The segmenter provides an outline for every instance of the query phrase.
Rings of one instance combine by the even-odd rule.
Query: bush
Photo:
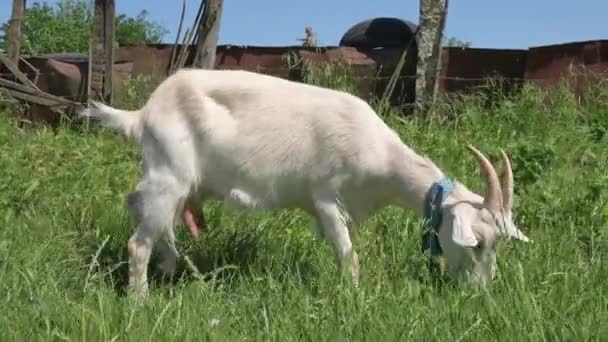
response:
[[[123,83],[121,91],[116,93],[116,96],[113,101],[113,105],[122,108],[130,110],[135,110],[141,108],[145,103],[149,96],[154,90],[159,83],[159,80],[147,75],[140,74],[135,76],[129,76]]]
[[[54,7],[44,1],[40,2],[36,1],[29,7],[25,9],[22,31],[23,32],[22,53],[28,55],[38,55],[51,53],[76,52],[88,54],[92,29],[93,9],[91,1],[83,0],[59,0]],[[168,31],[157,23],[149,20],[147,11],[142,11],[135,17],[129,17],[124,14],[117,15],[115,19],[115,39],[117,45],[132,44],[159,43]],[[0,50],[5,50],[6,41],[5,37],[8,30],[8,20],[0,28]]]

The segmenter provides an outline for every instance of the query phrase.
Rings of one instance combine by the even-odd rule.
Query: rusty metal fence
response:
[[[533,82],[544,87],[550,87],[559,83],[561,79],[569,73],[572,67],[583,66],[594,78],[608,78],[608,40],[578,42],[524,49],[444,48],[442,55],[439,88],[440,93],[465,92],[487,81],[488,77],[500,77],[507,88],[514,88],[526,81]],[[397,63],[403,52],[403,48],[386,48],[364,49],[331,46],[318,48],[308,48],[300,46],[270,47],[221,45],[217,49],[216,68],[221,69],[243,69],[297,80],[301,75],[293,64],[294,58],[319,63],[334,61],[346,62],[350,65],[360,95],[367,98],[379,96],[383,91]],[[26,58],[26,61],[38,69],[37,86],[43,91],[77,102],[85,102],[88,61],[87,55],[63,54]],[[115,49],[115,63],[113,67],[114,93],[121,93],[123,81],[131,76],[144,75],[160,81],[167,76],[173,44],[157,44],[153,45],[125,46]],[[416,55],[408,52],[405,66],[399,78],[392,103],[412,103],[414,98],[416,67]],[[187,59],[185,66],[190,65],[191,61]],[[44,116],[44,112],[37,115]]]

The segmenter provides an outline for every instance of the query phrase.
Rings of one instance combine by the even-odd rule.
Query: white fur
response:
[[[143,291],[147,290],[146,270],[153,246],[159,242],[165,258],[163,269],[172,273],[178,255],[174,245],[173,227],[187,198],[195,198],[201,203],[210,198],[223,200],[239,208],[262,209],[298,207],[316,218],[322,233],[333,245],[340,269],[343,263],[348,264],[354,283],[358,284],[359,272],[358,259],[351,242],[351,228],[346,218],[358,224],[382,207],[393,204],[422,213],[424,196],[433,182],[444,175],[430,160],[418,155],[401,141],[398,135],[383,122],[366,102],[350,94],[251,72],[231,70],[180,70],[165,80],[151,95],[144,107],[137,111],[122,111],[97,103],[81,114],[99,119],[103,125],[115,128],[139,143],[143,154],[143,176],[136,188],[128,197],[128,207],[137,223],[137,229],[129,240],[130,262],[130,287]],[[498,233],[496,225],[479,223],[484,219],[483,198],[459,183],[445,202],[446,213],[440,237],[449,268],[454,272],[479,268],[467,255],[468,251],[485,239],[494,240]],[[504,236],[515,236],[520,233],[511,222],[509,211],[506,227],[510,228]]]

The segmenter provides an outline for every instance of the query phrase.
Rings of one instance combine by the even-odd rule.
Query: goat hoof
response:
[[[146,300],[149,296],[149,291],[147,283],[137,287],[133,286],[129,286],[127,290],[127,297],[128,297],[130,301],[132,301],[136,303],[140,303]]]

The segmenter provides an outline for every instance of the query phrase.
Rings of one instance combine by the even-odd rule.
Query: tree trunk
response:
[[[89,99],[93,99],[109,103],[111,103],[112,95],[112,68],[114,60],[113,52],[114,34],[115,0],[95,0],[93,33],[92,46],[90,60],[91,65],[90,69],[91,71],[89,95]]]
[[[428,110],[430,105],[434,102],[438,85],[437,79],[439,75],[441,47],[441,39],[443,35],[447,13],[448,0],[420,0],[420,24],[418,43],[418,57],[416,87],[416,107],[421,112]]]
[[[12,15],[10,20],[8,36],[8,48],[7,50],[9,59],[14,63],[18,65],[20,54],[22,34],[21,30],[24,16],[24,12],[26,4],[26,0],[13,0]]]
[[[198,30],[198,38],[196,44],[196,51],[193,62],[193,66],[204,69],[213,69],[215,65],[217,44],[219,39],[219,36],[221,17],[223,6],[223,0],[205,0],[204,9]]]

